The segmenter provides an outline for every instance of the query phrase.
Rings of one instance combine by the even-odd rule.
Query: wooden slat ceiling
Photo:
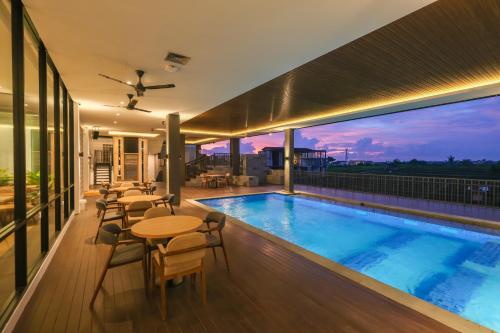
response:
[[[360,109],[367,106],[416,97],[441,91],[500,81],[500,0],[440,0],[356,40],[305,64],[232,99],[182,124],[183,130],[216,131],[234,133],[317,115],[335,115],[336,111]]]

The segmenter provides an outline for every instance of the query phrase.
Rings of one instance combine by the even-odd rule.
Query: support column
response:
[[[182,159],[180,145],[181,141],[180,132],[180,120],[178,114],[168,114],[166,120],[166,175],[165,179],[167,192],[175,195],[174,205],[180,204],[181,186],[181,177],[182,179],[181,167],[183,167],[181,159]]]
[[[195,159],[199,159],[197,158],[201,157],[201,145],[197,144],[196,146],[195,144],[195,150],[196,148],[195,155]]]
[[[185,136],[186,135],[182,134],[180,136],[180,152],[181,158],[180,156],[181,161],[180,162],[181,166],[180,170],[181,178],[181,186],[184,186],[185,184],[185,173],[186,153]]]
[[[239,176],[240,174],[240,139],[238,138],[231,138],[230,141],[230,149],[231,163],[232,175],[235,176]]]
[[[285,132],[284,155],[284,191],[288,192],[293,193],[294,189],[293,190],[294,185],[293,178],[293,171],[294,167],[293,163],[294,155],[294,129],[286,129]]]
[[[83,130],[82,141],[82,150],[83,154],[82,159],[82,166],[81,175],[82,187],[83,191],[88,191],[90,186],[90,153],[89,155],[90,147],[90,136],[91,134],[88,127],[84,127]],[[115,162],[116,164],[116,159]]]
[[[74,206],[76,214],[80,213],[80,209],[81,189],[81,167],[80,160],[81,162],[80,151],[80,140],[81,136],[79,107],[77,103],[74,103],[73,125],[74,131],[74,150],[72,158],[74,159],[74,175],[73,173],[74,181]]]

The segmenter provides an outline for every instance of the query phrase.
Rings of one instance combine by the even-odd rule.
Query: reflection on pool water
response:
[[[489,328],[500,331],[500,235],[459,228],[449,223],[430,220],[418,217],[333,203],[329,201],[297,195],[290,196],[273,193],[255,195],[199,200],[202,203],[265,231],[378,280]]]

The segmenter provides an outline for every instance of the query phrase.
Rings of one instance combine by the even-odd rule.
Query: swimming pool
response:
[[[255,227],[391,286],[487,327],[500,332],[500,234],[495,232],[486,233],[460,228],[453,224],[414,216],[335,203],[331,201],[298,195],[284,195],[276,193],[197,200],[203,204],[225,213]]]

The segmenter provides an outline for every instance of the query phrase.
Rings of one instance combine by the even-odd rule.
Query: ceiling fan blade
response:
[[[8,95],[12,95],[12,93],[4,92],[0,92],[0,94]]]
[[[134,106],[133,110],[141,111],[142,112],[151,113],[152,111],[147,110],[139,108],[135,108]]]
[[[115,105],[104,105],[102,106],[111,107],[121,107],[123,106]]]
[[[170,88],[174,88],[175,86],[175,84],[165,84],[161,85],[157,85],[149,86],[145,86],[145,89],[159,89]]]
[[[135,87],[133,86],[135,85],[129,84],[128,83],[118,79],[110,77],[110,76],[103,74],[99,73],[98,75],[113,81],[124,84],[131,87]]]
[[[129,106],[133,108],[138,102],[138,100],[136,99],[132,99],[131,101],[130,99]]]

